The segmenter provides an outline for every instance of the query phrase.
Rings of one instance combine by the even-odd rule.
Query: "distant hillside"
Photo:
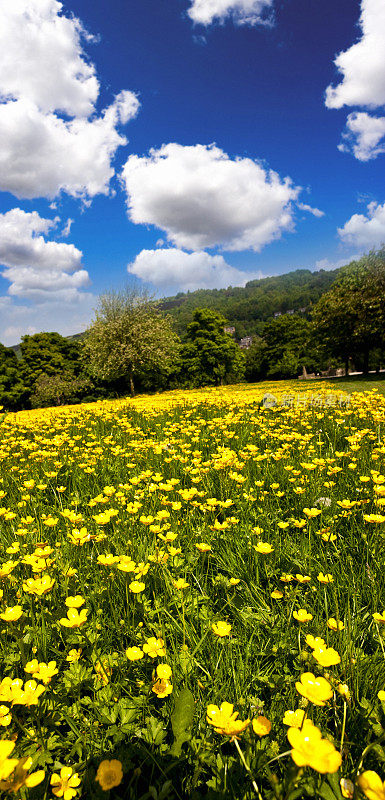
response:
[[[224,315],[231,325],[235,326],[237,338],[262,332],[264,322],[276,313],[297,312],[308,314],[311,308],[330,287],[340,270],[311,272],[305,268],[281,275],[248,282],[245,287],[230,287],[226,289],[198,290],[194,292],[181,293],[161,301],[161,308],[174,318],[177,331],[182,338],[195,308],[204,307],[215,309]]]
[[[264,322],[279,313],[296,312],[308,315],[312,307],[329,288],[336,278],[340,270],[328,271],[322,270],[315,272],[305,269],[301,269],[277,276],[265,278],[248,282],[245,287],[230,287],[226,289],[198,290],[194,292],[180,293],[173,297],[164,298],[160,302],[161,309],[168,312],[175,319],[175,326],[179,336],[183,339],[187,325],[191,320],[195,308],[205,307],[217,310],[235,327],[235,335],[238,340],[244,336],[262,333]],[[20,343],[11,347],[19,359],[21,358]],[[84,332],[66,337],[71,340],[83,338]]]

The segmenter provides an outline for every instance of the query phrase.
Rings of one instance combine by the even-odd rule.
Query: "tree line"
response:
[[[0,345],[0,404],[8,410],[81,402],[147,391],[217,385],[245,380],[250,381],[296,377],[304,370],[316,373],[340,367],[359,370],[380,369],[383,363],[385,344],[385,247],[369,254],[339,270],[334,280],[308,313],[281,313],[266,320],[248,350],[242,352],[235,338],[224,330],[234,319],[227,319],[215,308],[194,308],[184,330],[178,335],[174,319],[164,309],[164,303],[156,302],[144,292],[127,290],[102,294],[92,323],[84,335],[67,339],[54,331],[23,336],[18,352]]]

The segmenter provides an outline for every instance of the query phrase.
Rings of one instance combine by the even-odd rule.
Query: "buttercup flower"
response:
[[[198,543],[195,544],[196,548],[202,553],[208,552],[212,550],[211,546],[209,544],[202,542]]]
[[[173,582],[174,587],[179,590],[181,590],[186,588],[190,585],[182,578],[179,578]]]
[[[313,673],[308,672],[301,675],[300,681],[297,681],[295,685],[298,692],[315,705],[324,706],[326,705],[326,701],[330,699],[333,694],[332,689],[328,681],[322,677],[315,677]]]
[[[327,667],[338,664],[342,661],[337,651],[332,648],[322,647],[318,647],[313,650],[313,656],[320,665],[324,667]]]
[[[67,618],[60,618],[60,624],[65,627],[70,628],[75,628],[80,627],[86,623],[87,619],[88,611],[85,609],[81,609],[80,613],[76,608],[69,608],[67,612]]]
[[[171,677],[172,672],[170,666],[166,664],[159,664],[156,670],[156,678],[152,686],[152,690],[159,698],[163,698],[169,695],[173,691],[173,687],[169,680]]]
[[[385,800],[385,782],[382,782],[381,778],[375,771],[367,770],[360,775],[357,780],[357,785],[366,797],[370,800]]]
[[[298,621],[301,623],[310,621],[313,619],[313,615],[305,610],[306,609],[299,609],[298,611],[294,611],[293,613],[293,617]]]
[[[219,621],[215,623],[213,623],[211,627],[213,632],[219,637],[224,637],[229,635],[231,631],[232,627],[231,624],[230,624],[225,621]]]
[[[77,795],[77,789],[80,785],[81,781],[77,773],[74,773],[72,767],[63,767],[60,772],[60,775],[54,772],[51,778],[52,791],[55,796],[64,798],[64,800],[70,800]]]
[[[326,574],[324,574],[320,572],[317,577],[319,582],[323,584],[328,584],[334,582],[334,578],[333,577],[330,573]]]
[[[95,779],[104,791],[108,791],[112,788],[120,785],[122,781],[123,777],[122,763],[116,759],[111,760],[103,760],[99,765]]]
[[[18,620],[23,615],[23,610],[21,606],[15,606],[13,607],[7,607],[3,613],[0,613],[0,618],[7,622],[14,622]]]
[[[164,657],[166,654],[166,652],[163,639],[161,638],[150,637],[147,641],[143,646],[143,652],[147,654],[152,658],[160,657]]]
[[[215,732],[220,734],[238,738],[237,737],[249,726],[250,720],[248,719],[244,721],[238,720],[238,712],[234,712],[234,705],[227,702],[223,702],[220,707],[210,704],[207,708],[207,722],[214,727]]]
[[[330,629],[334,631],[340,631],[344,629],[344,625],[342,621],[338,621],[334,618],[329,618],[327,624]]]
[[[305,711],[302,709],[297,709],[296,711],[292,710],[287,710],[284,715],[283,720],[283,724],[287,725],[294,728],[301,728],[305,715]]]
[[[385,610],[381,613],[376,612],[372,614],[372,616],[375,622],[376,622],[379,624],[385,624]]]
[[[4,780],[8,778],[15,768],[18,763],[18,758],[9,758],[15,747],[15,742],[7,740],[2,740],[0,743],[0,780]]]
[[[333,773],[337,771],[341,764],[341,755],[330,741],[322,738],[321,731],[309,720],[305,720],[302,730],[295,728],[289,728],[287,735],[292,748],[291,755],[296,765],[300,767],[309,766],[320,773]]]
[[[8,779],[9,780],[0,780],[0,790],[7,792],[18,793],[20,789],[24,786],[27,788],[32,788],[40,784],[44,780],[45,774],[45,770],[39,770],[33,773],[29,774],[28,773],[32,765],[32,758],[26,757],[19,760],[14,771]]]
[[[256,551],[257,552],[261,554],[270,554],[274,549],[269,543],[260,541],[256,544],[258,545],[253,545],[253,546]]]
[[[70,596],[66,598],[65,603],[66,604],[68,608],[73,608],[77,609],[84,605],[85,601],[83,597],[79,595],[75,595],[77,596]]]
[[[308,634],[305,640],[307,645],[313,649],[319,648],[326,647],[326,642],[320,637],[315,637],[311,634]]]
[[[4,705],[0,705],[0,726],[2,727],[6,727],[10,724],[12,720],[12,716],[9,711],[8,707]]]
[[[158,678],[162,680],[167,680],[171,677],[172,673],[171,667],[167,664],[159,664],[156,669],[156,673]]]
[[[129,588],[132,593],[137,594],[143,592],[145,588],[145,584],[142,582],[135,580],[129,584]]]
[[[144,654],[143,650],[136,646],[134,646],[126,649],[126,655],[128,660],[133,661],[139,660],[143,658]]]
[[[257,736],[261,737],[265,736],[269,734],[271,730],[271,723],[266,717],[262,716],[258,716],[252,720],[252,727],[254,732]]]

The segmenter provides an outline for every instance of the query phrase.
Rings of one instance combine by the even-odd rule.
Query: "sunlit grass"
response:
[[[383,711],[377,693],[385,687],[385,661],[381,622],[372,617],[385,609],[384,570],[385,478],[383,474],[385,399],[375,392],[344,395],[324,382],[283,382],[156,395],[127,400],[7,415],[1,423],[1,482],[2,678],[33,680],[44,689],[35,705],[28,701],[25,687],[0,685],[0,721],[3,741],[17,741],[10,758],[32,757],[18,791],[36,797],[52,796],[51,776],[67,766],[81,779],[72,796],[103,797],[109,780],[104,766],[95,779],[100,762],[113,759],[122,763],[123,780],[117,767],[111,792],[117,798],[180,797],[287,798],[314,796],[340,798],[339,777],[355,780],[358,769],[382,769]],[[301,708],[343,756],[340,771],[328,777],[316,765],[299,772],[290,753],[284,714]],[[233,703],[240,720],[251,720],[236,742],[227,732],[217,733],[206,719],[207,708],[225,702]],[[309,704],[294,685],[307,671],[326,678],[332,693],[325,705]],[[323,666],[325,656],[306,642],[307,634],[322,638],[337,653],[338,663]],[[25,785],[26,775],[43,769],[46,777],[36,787]],[[255,732],[257,716],[267,717],[272,729],[261,735]],[[11,792],[12,772],[0,787]]]

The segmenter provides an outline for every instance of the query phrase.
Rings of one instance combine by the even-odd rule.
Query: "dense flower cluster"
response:
[[[287,401],[290,384],[229,387],[11,414],[2,419],[0,446],[0,619],[2,662],[0,681],[0,791],[18,796],[42,784],[42,795],[70,800],[120,788],[124,796],[154,796],[164,785],[163,756],[177,796],[194,783],[181,773],[194,763],[195,794],[207,795],[207,786],[238,798],[239,781],[254,781],[253,772],[278,797],[291,794],[279,786],[289,763],[293,787],[312,779],[315,796],[330,796],[332,783],[323,788],[324,775],[337,773],[342,796],[385,800],[383,777],[385,718],[383,547],[385,528],[385,400],[376,392],[353,394],[350,401],[327,402],[332,389],[323,384],[316,403],[310,401],[308,387],[300,386],[295,403]],[[194,740],[187,762],[170,761]],[[267,391],[276,394],[276,404],[265,406],[261,400]],[[151,749],[151,770],[143,769]]]

